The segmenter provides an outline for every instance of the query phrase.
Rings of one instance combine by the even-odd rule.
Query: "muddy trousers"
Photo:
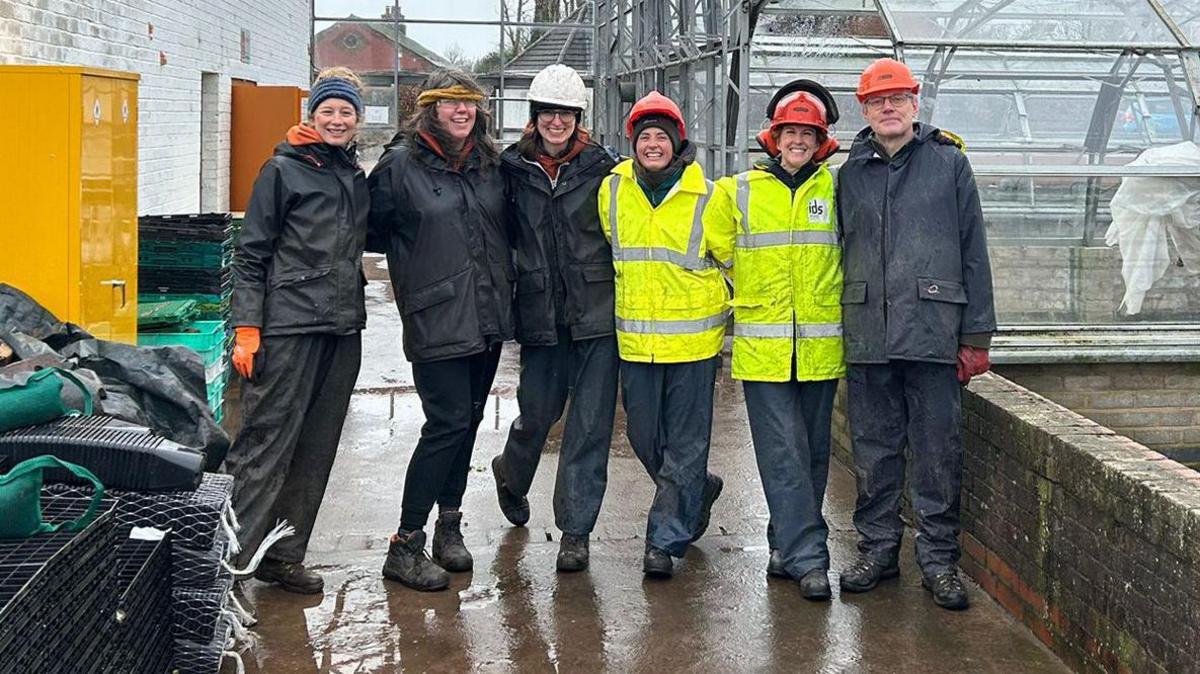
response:
[[[700,524],[710,445],[715,377],[720,362],[719,356],[700,361],[668,364],[639,363],[621,360],[620,367],[622,397],[627,419],[627,435],[633,450],[655,483],[656,491],[649,513],[646,538],[647,544],[676,557],[682,557]]]
[[[962,464],[961,428],[961,390],[954,365],[894,360],[882,365],[850,365],[848,369],[848,412],[858,496],[853,520],[859,535],[859,551],[883,563],[892,563],[899,553],[903,528],[899,512],[901,495],[907,471],[909,497],[917,522],[916,558],[926,577],[954,570],[959,559],[960,499]]]
[[[225,459],[224,470],[234,476],[233,504],[243,529],[237,534],[243,550],[238,562],[243,565],[278,519],[287,519],[297,533],[275,544],[265,556],[284,562],[303,562],[334,460],[361,359],[360,332],[349,335],[304,335],[264,337],[255,382],[242,381],[243,426]]]
[[[413,378],[426,420],[407,469],[404,485],[400,531],[422,530],[435,503],[444,508],[460,508],[465,491],[477,429],[483,418],[485,407],[497,369],[501,351],[500,344],[485,351],[468,356],[438,361],[412,364]]]
[[[787,571],[797,579],[813,569],[829,569],[828,527],[821,511],[829,473],[832,411],[838,380],[806,382],[743,382],[747,411],[756,459],[770,514],[772,548],[781,551]]]
[[[521,346],[520,381],[517,394],[520,414],[511,426],[503,454],[503,466],[508,488],[517,495],[526,496],[536,472],[549,431],[562,415],[569,396],[571,401],[563,431],[553,503],[556,525],[563,533],[586,536],[593,530],[606,488],[607,468],[615,412],[618,371],[617,343],[614,335],[572,342],[568,329],[559,327],[557,344],[550,346]]]

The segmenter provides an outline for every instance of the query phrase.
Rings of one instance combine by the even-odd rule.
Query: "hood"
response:
[[[301,124],[293,126],[288,130],[284,141],[277,145],[274,151],[274,155],[291,157],[318,167],[323,167],[338,163],[357,168],[356,150],[353,145],[344,148],[329,145],[324,142],[317,130],[310,126]]]

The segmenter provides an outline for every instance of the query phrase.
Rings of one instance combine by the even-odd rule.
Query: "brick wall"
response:
[[[228,114],[230,107],[230,78],[240,78],[266,84],[306,86],[309,80],[309,0],[213,0],[200,3],[186,0],[108,0],[43,2],[0,0],[0,63],[43,63],[85,65],[139,73],[139,214],[194,212],[198,210],[225,210],[228,206]],[[202,72],[217,73],[216,100],[202,104]],[[201,177],[203,143],[219,143],[213,155],[218,163]],[[248,33],[248,61],[243,61],[242,31]],[[201,131],[202,109],[215,124]]]
[[[964,422],[963,545],[962,568],[990,595],[1077,671],[1134,672],[1194,672],[1200,662],[1200,474],[1022,387],[994,374],[975,379],[963,397]],[[842,386],[834,423],[835,452],[842,461],[850,457]]]
[[[1117,431],[1155,450],[1186,461],[1195,461],[1200,445],[1200,363],[1105,363],[1101,364],[1069,363],[1065,364],[1014,365],[996,366],[997,373],[1088,418]]]

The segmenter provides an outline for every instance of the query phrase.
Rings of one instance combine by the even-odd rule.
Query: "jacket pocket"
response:
[[[961,283],[925,277],[918,277],[917,282],[919,299],[959,304],[967,304],[966,292]]]
[[[454,276],[411,292],[407,296],[404,303],[405,313],[410,315],[454,298],[456,293],[456,280],[464,274],[460,272]]]
[[[554,336],[554,319],[552,302],[547,291],[546,269],[536,270],[519,272],[516,282],[515,313],[517,337],[523,342],[543,343]]]
[[[449,277],[407,293],[404,300],[403,319],[405,347],[417,358],[424,358],[426,353],[434,352],[445,347],[477,340],[479,335],[479,322],[474,289],[473,268],[467,268]]]
[[[541,270],[526,272],[521,272],[517,278],[516,293],[519,296],[544,291],[546,287],[545,271]]]
[[[333,267],[320,267],[279,273],[270,279],[268,291],[264,300],[264,310],[263,323],[265,328],[289,328],[320,325],[332,322],[336,309],[336,275],[332,275]]]
[[[613,265],[609,263],[590,263],[581,265],[581,270],[584,280],[589,283],[612,282],[614,278],[615,273]]]
[[[867,282],[847,282],[843,287],[840,300],[841,304],[861,304],[866,302],[867,292]]]

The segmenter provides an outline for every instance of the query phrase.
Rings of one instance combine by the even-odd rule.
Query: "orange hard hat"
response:
[[[672,101],[657,91],[653,90],[637,101],[633,106],[626,121],[626,134],[632,141],[634,125],[639,118],[652,115],[660,115],[665,116],[673,120],[678,128],[680,140],[686,139],[686,131],[683,116],[678,106]]]
[[[914,79],[911,71],[905,64],[890,58],[882,58],[875,61],[866,68],[861,75],[856,93],[857,98],[861,103],[871,96],[880,92],[900,90],[908,90],[915,94],[919,92],[919,83]]]
[[[761,147],[772,157],[779,155],[778,146],[773,132],[780,127],[787,125],[802,125],[812,127],[827,135],[828,129],[826,106],[818,97],[806,91],[797,91],[787,95],[778,101],[767,127],[759,132],[757,139]]]

